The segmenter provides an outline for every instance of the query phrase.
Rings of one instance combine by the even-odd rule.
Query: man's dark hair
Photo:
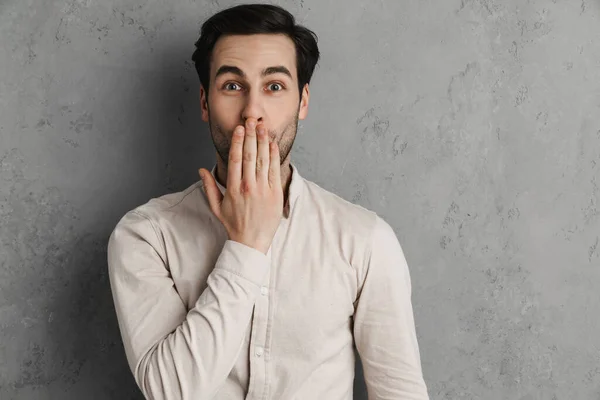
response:
[[[204,22],[201,28],[200,37],[195,44],[196,49],[192,56],[200,81],[208,96],[210,76],[210,66],[213,49],[217,41],[222,35],[233,34],[249,35],[254,34],[285,34],[295,43],[298,86],[300,95],[305,84],[309,84],[320,55],[317,44],[318,39],[315,33],[305,27],[296,24],[294,16],[289,12],[279,6],[266,4],[243,4],[223,10],[212,16]]]

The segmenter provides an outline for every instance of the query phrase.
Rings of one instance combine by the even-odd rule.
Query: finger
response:
[[[230,150],[229,152],[229,156],[227,176],[227,187],[232,190],[237,190],[240,188],[242,176],[243,149],[244,143],[244,126],[238,125],[234,130],[232,137]]]
[[[258,147],[257,151],[256,174],[257,183],[268,185],[270,159],[269,138],[267,134],[267,131],[263,124],[257,125],[257,133]]]
[[[256,165],[257,149],[256,126],[256,120],[253,118],[247,118],[245,125],[245,132],[243,150],[242,173],[242,180],[246,183],[252,185],[256,183]]]
[[[276,142],[272,142],[270,146],[270,154],[269,177],[269,183],[272,188],[277,186],[281,187],[280,166],[280,157],[279,148]]]
[[[199,173],[209,204],[210,208],[216,216],[220,219],[220,207],[222,200],[223,196],[216,184],[216,182],[211,173],[204,168],[199,169]]]

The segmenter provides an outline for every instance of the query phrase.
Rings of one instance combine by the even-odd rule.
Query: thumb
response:
[[[200,178],[202,179],[204,190],[206,193],[210,207],[214,214],[218,217],[223,196],[216,184],[216,182],[212,174],[205,169],[201,168],[199,171]]]

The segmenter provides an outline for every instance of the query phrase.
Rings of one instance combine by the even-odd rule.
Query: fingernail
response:
[[[253,120],[250,120],[248,123],[249,128],[253,129],[254,127],[255,129],[256,124],[257,123]]]

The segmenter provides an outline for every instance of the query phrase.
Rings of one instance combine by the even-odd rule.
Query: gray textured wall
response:
[[[424,371],[432,399],[600,399],[600,0],[520,0],[354,1],[279,1],[319,35],[323,57],[311,87],[311,111],[301,127],[292,158],[305,177],[354,202],[378,212],[395,227],[412,271],[415,314]],[[126,363],[108,285],[105,248],[110,231],[125,212],[152,197],[183,188],[197,179],[197,167],[212,167],[215,152],[199,113],[197,76],[189,59],[202,20],[235,1],[104,0],[1,0],[0,13],[0,399],[140,399]]]

